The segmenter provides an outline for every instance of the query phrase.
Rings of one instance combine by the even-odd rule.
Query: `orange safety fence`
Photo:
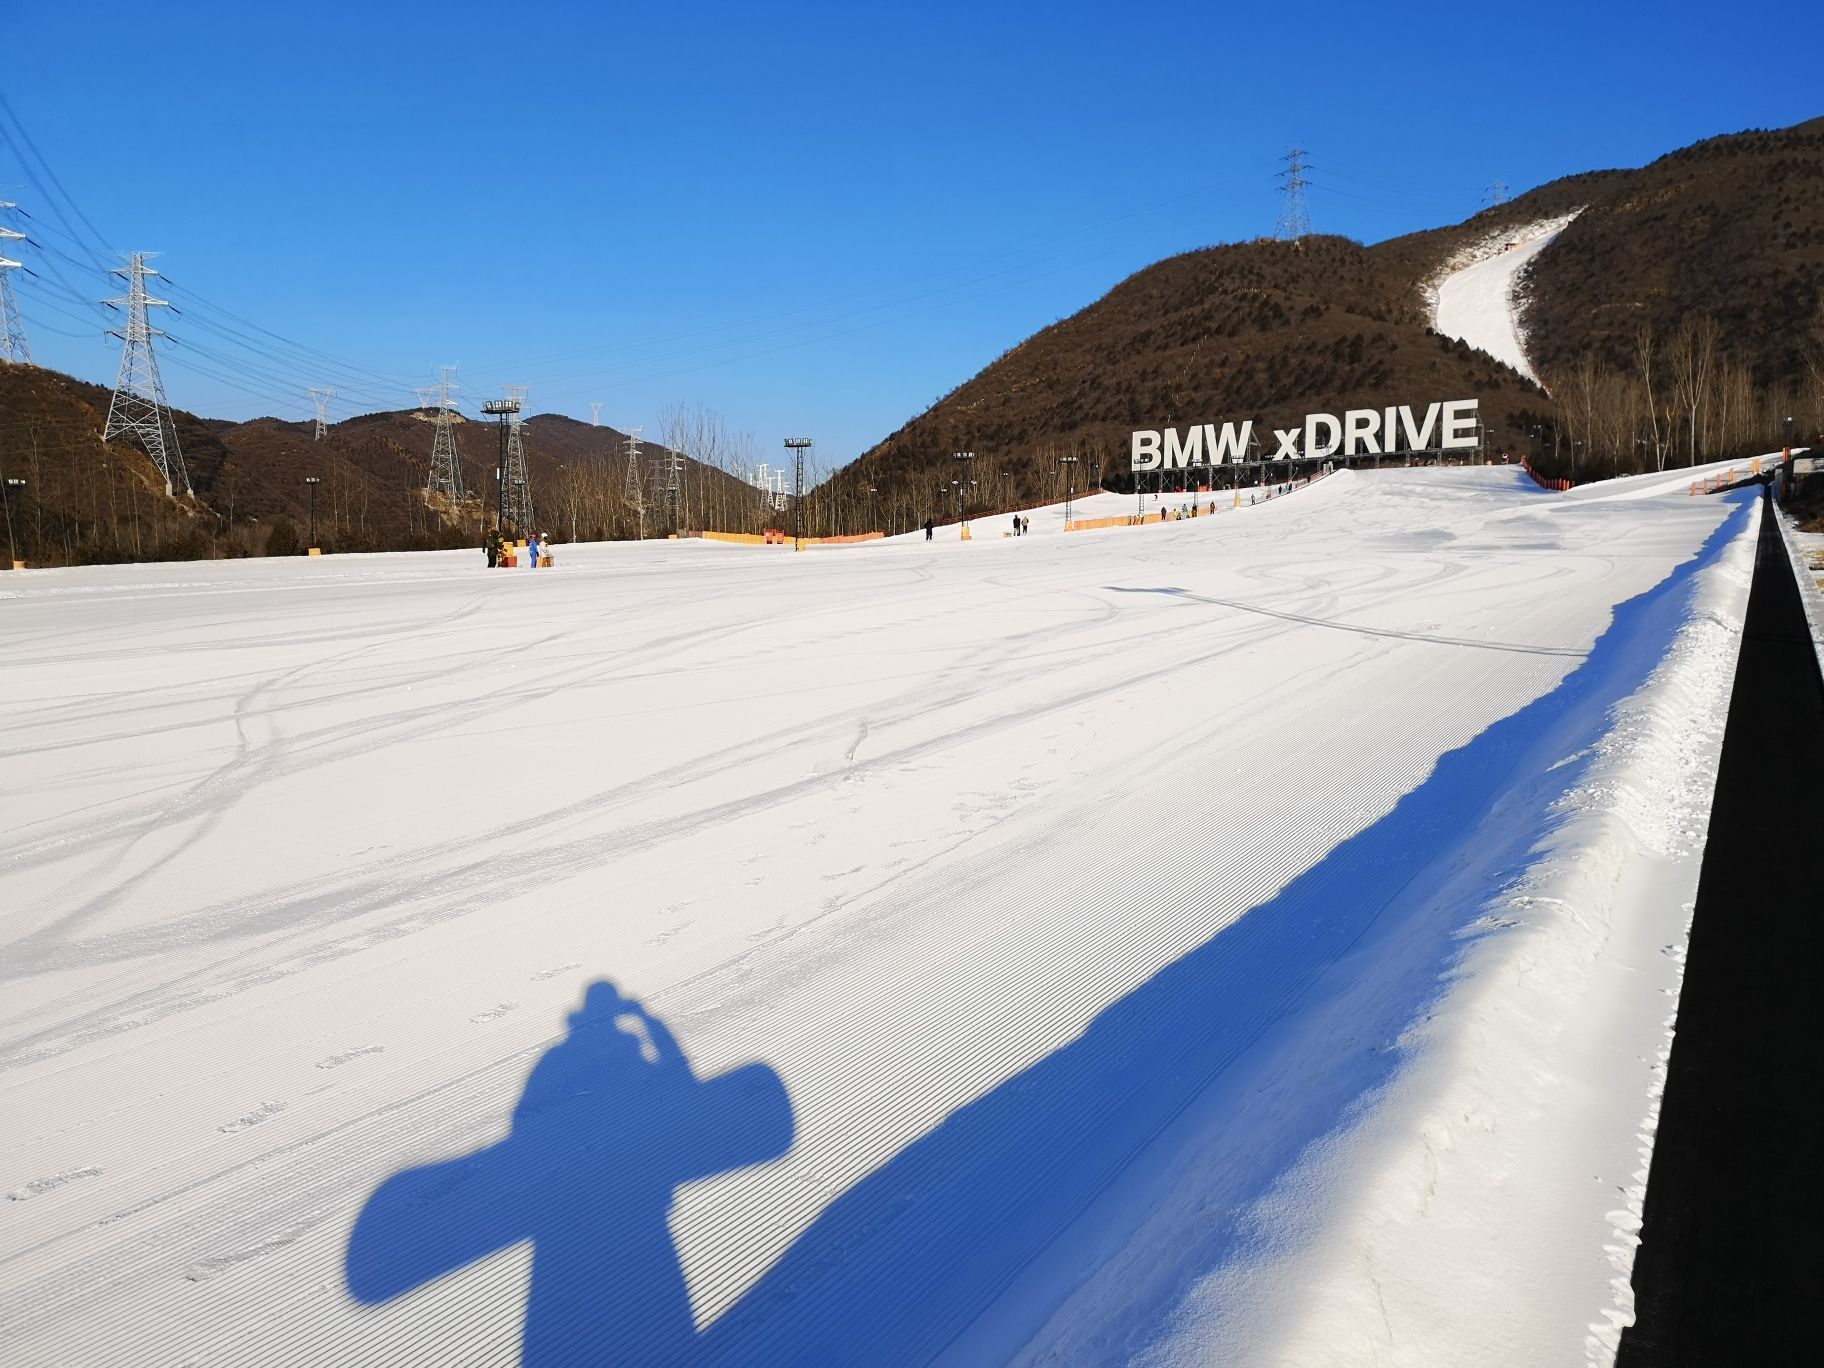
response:
[[[1725,490],[1736,482],[1735,468],[1731,466],[1721,473],[1708,473],[1700,480],[1692,480],[1688,491],[1690,495],[1705,495]],[[1754,474],[1758,474],[1758,459],[1754,464]]]
[[[791,545],[794,539],[790,533],[777,529],[765,529],[760,533],[744,533],[713,531],[681,531],[670,535],[671,539],[701,539],[731,544],[752,545]],[[881,539],[886,535],[880,531],[871,531],[866,533],[819,537],[807,536],[802,539],[806,545],[846,545]]]
[[[1574,487],[1573,481],[1543,476],[1533,468],[1527,458],[1521,458],[1520,467],[1538,486],[1549,491],[1560,492],[1568,491]]]

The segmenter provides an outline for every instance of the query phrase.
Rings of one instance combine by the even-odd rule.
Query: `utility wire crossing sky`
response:
[[[1089,304],[1131,272],[1175,252],[1274,232],[1289,149],[1305,150],[1300,176],[1311,229],[1370,241],[1464,219],[1491,201],[1575,171],[1638,165],[1700,138],[1814,116],[1801,82],[1772,79],[1773,52],[1815,48],[1824,31],[1816,6],[1737,5],[1727,27],[1699,6],[1611,7],[1318,6],[1297,13],[1197,5],[990,7],[936,4],[885,14],[832,5],[534,6],[503,34],[494,7],[448,5],[441,21],[337,2],[314,7],[307,34],[285,12],[205,1],[151,14],[120,3],[31,7],[12,16],[0,137],[0,200],[13,200],[15,283],[36,360],[88,380],[111,383],[119,252],[153,250],[168,311],[159,355],[173,403],[211,417],[315,420],[309,387],[335,387],[329,418],[414,404],[412,392],[454,363],[467,409],[514,383],[531,385],[527,408],[653,430],[677,401],[706,404],[770,449],[785,432],[810,432],[826,465],[857,455],[1036,330]]]

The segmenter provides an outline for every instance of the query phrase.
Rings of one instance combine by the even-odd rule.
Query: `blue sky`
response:
[[[1468,216],[1498,179],[1515,192],[1573,171],[1639,164],[1702,137],[1823,114],[1797,61],[1824,38],[1824,5],[1778,4],[1658,5],[797,4],[382,4],[9,6],[0,198],[18,201],[37,240],[12,252],[40,273],[16,281],[39,362],[111,383],[117,356],[103,340],[101,250],[158,249],[178,308],[161,359],[172,402],[211,416],[305,418],[308,385],[338,385],[334,414],[407,405],[440,364],[457,363],[468,409],[512,381],[532,384],[530,409],[649,427],[678,400],[714,408],[768,451],[788,432],[812,435],[826,464],[848,460],[1037,329],[1088,304],[1129,273],[1172,252],[1273,231],[1279,158],[1296,142],[1312,152],[1312,227],[1372,241]]]

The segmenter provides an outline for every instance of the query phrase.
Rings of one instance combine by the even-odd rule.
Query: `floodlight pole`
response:
[[[965,486],[959,481],[959,516],[961,524],[961,538],[967,540],[972,539],[969,527],[968,510],[968,500]],[[974,484],[974,479],[969,473],[973,468],[972,463],[977,455],[972,451],[953,453],[954,460],[971,464],[964,465],[965,475],[968,484]]]
[[[1072,501],[1074,493],[1074,466],[1081,459],[1074,454],[1058,457],[1060,466],[1064,467],[1066,478],[1066,493],[1064,519],[1065,530],[1070,531]]]
[[[504,507],[507,473],[508,417],[521,409],[521,401],[517,396],[486,400],[481,406],[484,414],[498,416],[499,449],[496,475],[497,479],[497,539],[504,535]]]
[[[303,482],[307,485],[309,500],[309,546],[315,548],[317,544],[315,533],[315,499],[317,487],[320,483],[320,478],[315,476],[305,476]]]
[[[14,531],[10,513],[11,491],[16,488],[23,489],[26,483],[24,479],[16,477],[5,477],[0,486],[0,500],[4,501],[9,548],[9,559],[14,569],[19,567],[14,536]]]
[[[802,551],[803,545],[804,456],[804,452],[812,446],[812,438],[784,438],[784,446],[792,452],[794,463],[794,551]]]

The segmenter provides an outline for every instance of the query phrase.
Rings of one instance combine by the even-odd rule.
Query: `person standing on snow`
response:
[[[928,516],[924,523],[924,529],[926,540],[929,541],[933,540],[934,526],[934,520]]]
[[[528,548],[529,564],[531,568],[538,568],[539,564],[540,548],[539,537],[538,533],[530,533],[528,539]]]

